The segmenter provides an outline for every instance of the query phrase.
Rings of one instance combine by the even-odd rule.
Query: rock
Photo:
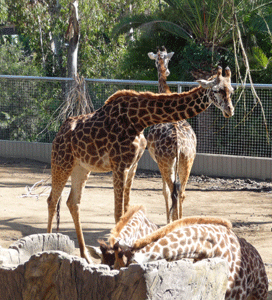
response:
[[[104,265],[100,265],[88,264],[85,259],[79,258],[60,251],[50,251],[32,255],[30,259],[16,267],[6,266],[0,267],[0,299],[10,300],[13,299],[19,300],[42,299],[64,300],[69,299],[116,299],[121,300],[156,299],[192,299],[196,300],[200,299],[219,300],[224,299],[227,283],[227,278],[228,270],[226,262],[218,258],[209,260],[204,260],[194,263],[188,260],[182,260],[171,262],[167,262],[163,260],[142,265],[132,264],[127,268],[123,268],[119,271],[115,270],[110,270],[108,266]]]
[[[44,251],[49,250],[59,250],[71,254],[73,253],[75,249],[74,242],[70,240],[68,236],[57,233],[52,233],[50,234],[36,234],[25,237],[20,239],[14,243],[7,249],[0,247],[0,266],[4,264],[5,265],[9,264],[14,265],[22,263],[26,261],[35,253]]]

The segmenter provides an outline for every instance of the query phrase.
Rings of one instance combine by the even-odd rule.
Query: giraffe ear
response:
[[[157,56],[157,55],[152,52],[149,52],[148,55],[150,59],[155,60],[156,60]]]
[[[130,247],[122,240],[121,240],[115,244],[115,248],[117,244],[119,248],[120,247],[121,247],[123,251],[127,251]]]
[[[216,80],[214,79],[210,81],[202,79],[198,79],[200,80],[196,80],[202,87],[206,89],[211,88],[216,85]]]
[[[225,69],[225,77],[230,78],[231,76],[231,71],[229,67],[228,67],[226,68]]]
[[[170,60],[174,54],[174,52],[169,53],[167,54],[167,58]]]
[[[86,248],[91,256],[92,257],[96,259],[101,259],[102,257],[102,252],[100,248],[101,247],[97,247],[91,246],[86,245]]]

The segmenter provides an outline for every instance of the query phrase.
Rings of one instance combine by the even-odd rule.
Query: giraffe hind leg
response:
[[[125,183],[124,192],[124,213],[126,213],[129,207],[130,197],[130,193],[133,182],[137,168],[138,163],[135,163],[131,168],[128,173],[127,178]]]
[[[64,171],[63,169],[56,166],[52,165],[51,171],[52,175],[52,186],[50,194],[47,200],[48,206],[48,218],[47,233],[51,233],[52,232],[53,220],[57,210],[57,206],[60,200],[61,195],[67,181],[70,175],[70,172]]]
[[[170,210],[170,216],[172,213],[172,218],[173,220],[177,220],[178,218],[178,204],[179,198],[181,187],[181,186],[180,182],[175,180],[173,184],[173,189],[171,195],[172,204]]]
[[[162,163],[161,165],[158,161],[158,167],[159,167],[162,178],[163,184],[163,196],[164,194],[166,208],[167,222],[168,224],[170,221],[170,214],[168,201],[171,196],[171,191],[173,191],[173,186],[174,182],[172,178],[173,176],[173,168],[170,168],[169,166],[170,164],[165,167],[164,166]],[[173,206],[172,219],[174,219],[177,214],[176,208],[174,207]]]
[[[179,197],[179,219],[182,218],[183,214],[183,203],[185,199],[185,191],[186,187],[190,174],[193,165],[194,159],[186,159],[182,157],[181,157],[179,161],[179,166],[178,170],[180,182],[181,183]]]

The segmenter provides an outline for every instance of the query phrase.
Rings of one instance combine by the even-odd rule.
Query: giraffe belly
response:
[[[87,170],[92,172],[103,173],[112,171],[112,170],[108,154],[106,154],[101,157],[97,158],[92,158],[92,157],[88,160],[84,160],[80,159],[79,162],[79,164]]]

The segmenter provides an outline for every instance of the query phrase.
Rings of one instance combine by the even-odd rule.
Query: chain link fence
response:
[[[257,103],[252,95],[250,87],[248,85],[240,98],[241,89],[237,88],[232,100],[235,107],[235,115],[229,119],[225,119],[219,109],[212,105],[204,112],[193,118],[188,120],[196,133],[197,139],[197,152],[202,153],[262,157],[272,157],[272,149],[270,141],[272,128],[272,85],[255,85],[256,91],[261,100],[264,113],[262,112],[261,105]],[[58,115],[67,95],[72,79],[62,78],[49,78],[0,75],[0,140],[9,140],[51,143],[55,136],[61,124]],[[158,92],[158,83],[153,81],[108,80],[98,79],[86,79],[86,88],[90,96],[95,109],[101,107],[109,96],[121,89],[132,89],[138,91]],[[167,82],[172,92],[187,91],[198,84],[191,82]]]

